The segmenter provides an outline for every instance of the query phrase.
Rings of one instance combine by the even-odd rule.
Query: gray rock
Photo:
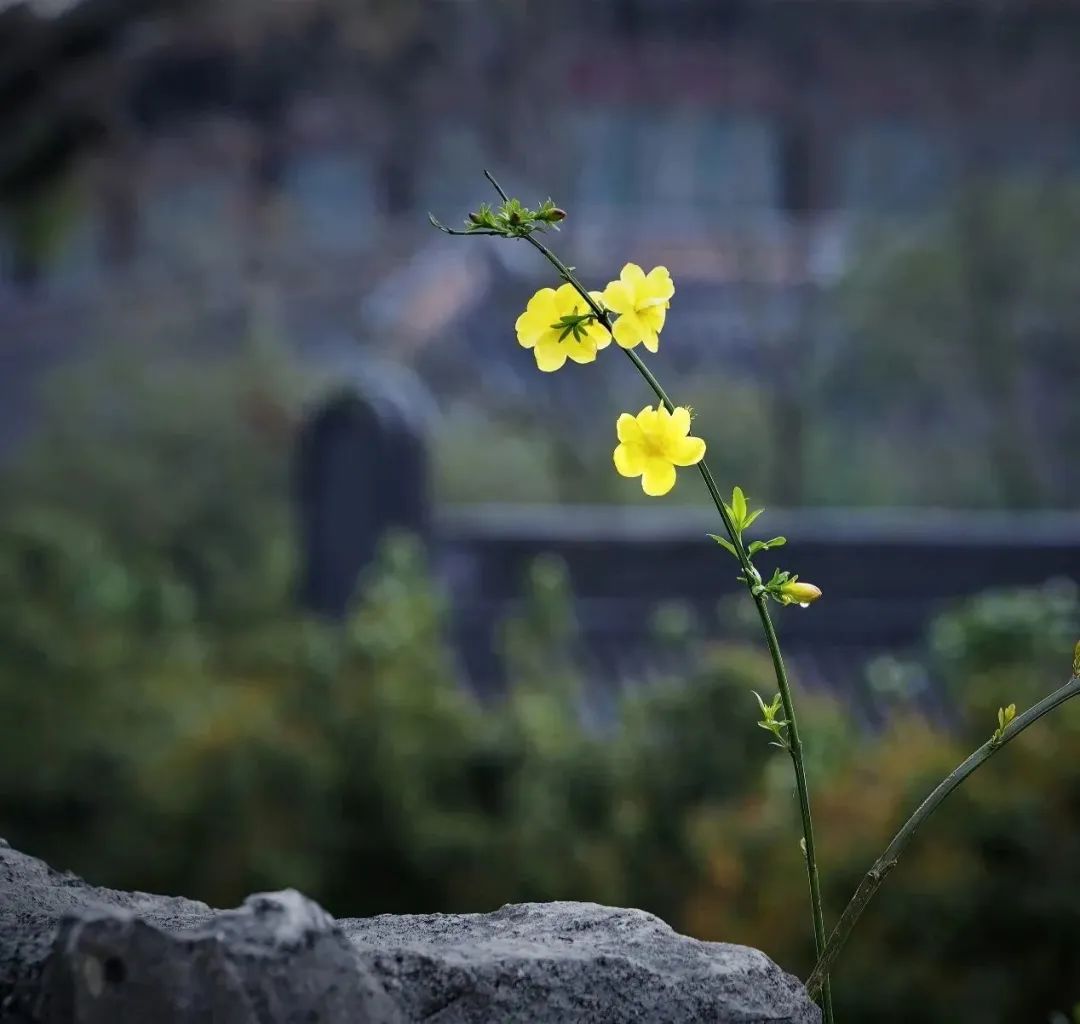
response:
[[[96,888],[9,848],[0,848],[0,1020],[28,1024],[303,1024],[404,1024],[405,1018],[329,915],[294,890],[250,896],[238,910],[216,911],[198,901]]]
[[[796,978],[786,974],[763,953],[744,946],[703,942],[680,935],[655,916],[639,910],[617,909],[589,903],[560,902],[512,905],[490,914],[395,916],[345,920],[338,923],[412,1020],[454,1024],[491,1021],[506,1024],[677,1022],[818,1022],[821,1016]]]
[[[437,1024],[587,1024],[626,1022],[819,1022],[820,1015],[800,984],[760,952],[741,946],[701,942],[679,935],[649,913],[578,903],[524,904],[487,914],[395,916],[336,921],[296,891],[251,896],[238,910],[218,911],[196,901],[95,888],[0,843],[0,1020],[24,1024],[398,1024],[423,1020]]]

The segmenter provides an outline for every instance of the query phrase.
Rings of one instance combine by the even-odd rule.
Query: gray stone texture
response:
[[[335,921],[315,903],[293,890],[251,896],[237,910],[217,911],[198,901],[96,888],[3,845],[0,849],[0,1020],[17,1024],[397,1024],[425,1021],[434,1024],[580,1024],[727,1022],[818,1022],[821,1016],[798,982],[756,949],[684,938],[647,912],[571,902],[513,905],[490,914],[393,916]]]

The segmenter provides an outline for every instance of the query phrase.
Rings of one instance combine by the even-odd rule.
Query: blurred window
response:
[[[578,193],[582,204],[600,207],[655,206],[664,211],[734,211],[738,209],[771,209],[777,205],[779,189],[778,149],[774,129],[766,119],[741,116],[719,116],[700,108],[683,107],[663,109],[603,109],[586,112],[579,119],[581,161]]]
[[[485,149],[475,129],[465,124],[439,123],[426,147],[417,193],[420,210],[425,212],[429,210],[456,210],[463,207],[473,210],[479,201],[491,201],[493,197],[491,187],[482,177],[479,169],[490,166],[485,157]]]
[[[149,186],[146,191],[143,222],[145,245],[141,247],[140,266],[151,270],[189,265],[210,266],[235,258],[241,237],[235,215],[237,184],[226,175],[207,169],[200,173]]]
[[[914,210],[924,207],[940,196],[948,183],[948,160],[945,148],[932,134],[915,125],[896,122],[862,126],[850,135],[842,149],[841,164],[842,185],[840,203],[848,208],[887,212]]]
[[[331,153],[300,154],[289,164],[284,187],[300,235],[316,246],[336,250],[356,249],[367,235],[365,226],[370,224],[373,213],[373,203],[370,165],[363,155],[355,152],[335,152]]]
[[[746,209],[751,210],[774,209],[778,205],[780,193],[780,168],[778,139],[774,125],[764,117],[712,115],[703,123],[696,161],[699,177],[698,203],[708,208],[730,210]]]
[[[579,119],[579,150],[581,158],[578,190],[582,207],[616,207],[638,205],[644,201],[643,177],[639,163],[639,141],[643,135],[643,127],[638,115],[624,110],[600,109],[583,113]]]

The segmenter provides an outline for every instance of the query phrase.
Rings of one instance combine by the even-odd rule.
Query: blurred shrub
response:
[[[992,721],[997,708],[1015,701],[1020,708],[1034,703],[1069,676],[1070,652],[1080,634],[1080,589],[1074,581],[1058,578],[1038,587],[988,592],[940,615],[929,630],[929,665],[965,716],[966,725],[974,725],[979,736],[986,722]]]
[[[831,361],[820,402],[834,411],[813,465],[821,470],[822,499],[843,502],[867,495],[860,474],[869,469],[875,491],[886,482],[879,478],[883,467],[897,479],[876,498],[890,504],[1026,507],[1074,507],[1077,499],[1077,476],[1072,470],[1078,439],[1073,382],[1080,371],[1079,326],[1075,281],[1080,270],[1080,187],[1073,181],[1017,177],[969,179],[943,206],[898,232],[894,223],[865,224],[832,309],[844,351]],[[878,466],[863,462],[875,450]],[[832,465],[853,462],[835,475]]]
[[[556,397],[503,395],[488,389],[451,404],[444,411],[439,431],[432,437],[436,498],[447,503],[474,503],[478,502],[647,504],[650,500],[639,487],[611,472],[611,453],[616,443],[614,424],[625,400],[638,409],[649,400],[645,394],[633,400],[607,393],[605,382],[593,382],[585,389]],[[723,427],[724,443],[711,457],[719,476],[744,481],[748,490],[761,492],[770,473],[769,460],[755,456],[770,426],[767,407],[762,402],[760,385],[709,374],[700,367],[682,377],[680,395],[695,409],[706,437]],[[676,503],[696,503],[692,488],[677,488],[669,498]],[[626,384],[641,387],[631,367],[615,366],[627,373]],[[585,435],[605,439],[605,443],[582,445]],[[838,468],[830,465],[823,472],[834,474]],[[484,451],[484,459],[476,459],[477,450]]]
[[[253,380],[265,382],[261,409],[290,407],[250,365],[184,408],[130,410],[118,387],[115,415],[61,432],[6,479],[0,510],[0,832],[19,846],[104,884],[181,892],[227,906],[254,889],[298,885],[339,914],[488,909],[516,899],[584,899],[645,907],[695,935],[759,945],[793,971],[809,968],[804,874],[790,766],[757,728],[753,688],[771,697],[771,666],[758,650],[702,642],[685,610],[660,608],[653,627],[685,667],[650,680],[627,681],[622,693],[598,708],[579,662],[571,593],[558,560],[534,565],[517,611],[499,630],[510,683],[502,700],[483,707],[458,683],[442,598],[415,543],[397,537],[365,579],[344,627],[315,621],[293,608],[281,436],[243,411]],[[836,998],[844,1019],[925,1022],[1044,1020],[1078,998],[1080,898],[1080,706],[1067,706],[1009,747],[939,811],[871,906],[840,963]],[[899,711],[882,737],[858,735],[842,708],[800,697],[828,904],[835,915],[897,827],[935,781],[992,730],[998,704],[1029,703],[1061,681],[1078,627],[1076,587],[1055,585],[960,603],[934,624],[924,675],[947,689],[963,721],[953,734]],[[183,468],[206,461],[198,487]],[[160,405],[177,404],[161,379]]]
[[[1072,702],[1041,721],[965,784],[924,828],[863,917],[838,966],[837,1009],[841,1019],[927,1022],[1048,1020],[1055,1007],[1074,1005],[1080,972],[1080,947],[1076,942],[1080,902],[1080,702]],[[896,715],[881,737],[860,736],[848,756],[818,775],[813,811],[828,904],[835,917],[879,853],[929,790],[994,730],[996,707],[1014,699],[1025,707],[1065,681],[1079,624],[1075,586],[1052,582],[1041,588],[995,593],[964,602],[940,618],[931,629],[930,675],[946,683],[964,717],[961,736],[912,715]],[[757,945],[792,969],[805,971],[813,961],[804,933],[791,927],[791,909],[806,907],[804,879],[794,865],[799,829],[785,803],[749,800],[700,815],[701,885],[680,916],[698,934]]]
[[[222,622],[280,603],[293,578],[289,496],[293,427],[316,383],[268,341],[254,341],[230,356],[199,360],[143,353],[138,359],[124,346],[108,347],[102,355],[50,375],[43,394],[39,430],[4,473],[0,512],[18,512],[26,521],[58,509],[99,534],[130,571],[151,578],[180,575],[189,585],[200,615]]]

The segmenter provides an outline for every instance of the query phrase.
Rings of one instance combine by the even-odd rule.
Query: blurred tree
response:
[[[831,378],[836,406],[858,409],[871,422],[896,430],[901,416],[909,440],[947,431],[952,449],[985,459],[984,486],[988,501],[1016,508],[1071,504],[1080,498],[1080,483],[1070,469],[1080,436],[1080,416],[1073,389],[1063,382],[1080,373],[1080,310],[1075,283],[1080,273],[1080,187],[1015,180],[970,184],[949,207],[891,243],[876,231],[868,233],[840,295],[852,344]]]
[[[54,12],[39,12],[32,2],[18,2],[0,9],[0,149],[0,211],[13,222],[14,279],[29,286],[37,280],[49,256],[51,234],[44,233],[41,210],[52,207],[70,187],[72,171],[84,155],[109,140],[121,146],[127,129],[126,115],[134,31],[172,11],[193,9],[181,0],[77,0]],[[118,259],[131,252],[131,222],[130,191],[114,184],[103,192],[107,229],[106,254]]]

